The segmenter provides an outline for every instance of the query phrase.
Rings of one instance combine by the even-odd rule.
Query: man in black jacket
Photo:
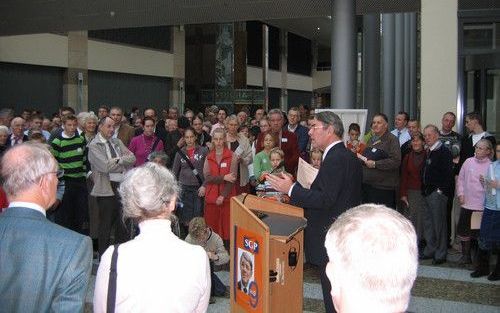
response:
[[[422,191],[424,198],[424,235],[426,243],[422,258],[425,259],[433,258],[433,264],[440,264],[446,262],[448,244],[447,227],[447,203],[448,197],[452,197],[451,184],[453,177],[453,171],[452,156],[450,151],[439,139],[439,129],[434,125],[429,125],[424,128],[424,136],[428,148],[427,155],[422,174]]]
[[[352,152],[346,149],[342,139],[344,130],[342,122],[338,116],[332,112],[322,112],[315,115],[309,131],[312,146],[324,151],[322,163],[318,173],[309,190],[297,183],[293,183],[287,175],[276,176],[272,175],[267,179],[275,190],[289,194],[292,205],[304,208],[308,224],[305,230],[305,250],[307,261],[320,267],[321,273],[321,281],[326,312],[335,312],[330,293],[331,285],[325,274],[325,268],[328,261],[326,250],[322,244],[328,229],[338,216],[349,209],[360,204],[361,200],[362,168],[361,163]]]

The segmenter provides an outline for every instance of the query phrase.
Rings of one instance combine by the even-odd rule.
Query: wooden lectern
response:
[[[231,198],[231,238],[230,253],[231,257],[230,274],[230,288],[231,312],[303,312],[303,230],[307,223],[301,208],[246,194]]]

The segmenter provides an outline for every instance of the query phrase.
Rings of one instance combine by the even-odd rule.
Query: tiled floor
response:
[[[431,266],[429,261],[423,261],[418,270],[418,277],[414,286],[408,312],[421,313],[500,313],[500,282],[490,282],[486,278],[472,279],[469,275],[470,271],[457,267],[452,255],[452,260],[442,266]],[[306,265],[304,271],[304,312],[324,312],[321,288],[317,270]],[[229,312],[229,298],[219,298],[209,306],[208,312],[214,313]],[[93,290],[88,290],[86,312],[92,312],[92,303]],[[225,284],[229,286],[229,272],[221,271],[216,273]],[[92,276],[91,286],[94,285],[95,276]]]

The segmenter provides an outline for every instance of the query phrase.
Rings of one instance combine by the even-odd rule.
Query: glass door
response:
[[[500,136],[500,67],[498,63],[500,59],[500,54],[495,54],[491,55],[476,55],[472,57],[467,57],[464,73],[464,98],[463,109],[464,115],[470,112],[478,112],[483,118],[485,128],[488,132],[493,134],[498,139]]]

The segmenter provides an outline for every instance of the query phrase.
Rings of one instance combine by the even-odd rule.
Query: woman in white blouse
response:
[[[123,207],[123,217],[133,219],[139,223],[140,233],[136,238],[119,246],[118,251],[115,312],[206,312],[210,295],[210,269],[206,253],[201,247],[188,244],[175,236],[171,230],[169,217],[175,206],[179,188],[174,177],[167,169],[149,161],[142,166],[134,169],[127,173],[119,189]],[[110,246],[103,255],[97,273],[94,297],[94,312],[106,312],[109,274],[111,259],[115,247]]]

